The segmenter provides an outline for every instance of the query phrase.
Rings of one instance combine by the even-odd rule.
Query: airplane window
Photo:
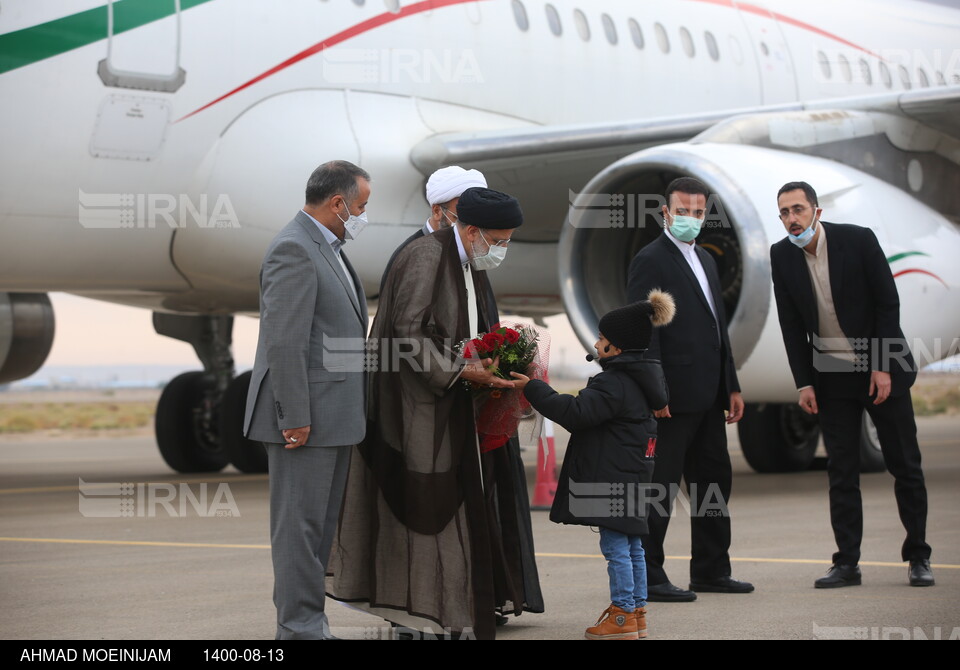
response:
[[[654,27],[658,44],[660,49],[664,54],[669,53],[670,49],[669,39],[664,26],[660,23],[656,23]]]
[[[766,43],[765,42],[761,42],[760,46],[762,55],[765,56],[769,56],[769,49]]]
[[[942,86],[946,86],[946,82],[942,72],[938,71],[936,73],[937,83]]]
[[[705,40],[709,54],[712,60],[717,61],[719,60],[719,52],[717,42],[712,32],[706,31],[704,35]]]
[[[879,69],[881,77],[883,83],[886,88],[892,88],[892,77],[889,69],[887,65],[883,61],[879,61]]]
[[[909,74],[905,67],[901,64],[898,68],[901,80],[905,89],[911,89],[912,85],[910,81]]]
[[[520,0],[513,0],[512,5],[516,23],[520,30],[526,32],[529,28],[529,22],[525,7]]]
[[[929,87],[930,83],[929,84],[929,79],[925,71],[921,68],[917,68],[918,79],[920,87]]]
[[[589,41],[591,35],[589,25],[586,17],[581,10],[578,9],[574,11],[574,18],[577,31],[583,41]]]
[[[358,6],[362,6],[365,4],[365,0],[353,0],[353,3]]]
[[[859,63],[860,67],[861,76],[864,82],[868,85],[872,85],[872,74],[868,63],[864,59],[860,59]]]
[[[830,62],[826,54],[821,50],[818,54],[818,59],[821,69],[822,74],[826,79],[830,79],[832,75],[831,67]]]
[[[400,12],[400,0],[384,0],[384,5],[388,11],[395,14]]]
[[[839,55],[838,60],[841,72],[845,81],[849,83],[852,81],[852,70],[849,62],[844,55]]]
[[[642,31],[637,21],[631,18],[628,22],[629,29],[631,34],[632,41],[638,49],[644,49],[644,40]]]
[[[618,41],[618,37],[615,25],[611,17],[607,14],[602,14],[601,18],[605,34],[608,41],[611,45],[616,45]]]
[[[545,9],[549,27],[552,33],[556,36],[560,36],[562,33],[562,26],[559,14],[555,7],[551,4],[546,4]]]
[[[689,31],[686,27],[681,27],[680,32],[681,40],[684,51],[688,57],[694,57],[695,53],[695,49],[692,37]]]

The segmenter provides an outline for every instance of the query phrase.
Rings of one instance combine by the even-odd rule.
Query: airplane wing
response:
[[[580,189],[591,177],[618,159],[648,147],[675,142],[721,142],[772,147],[839,158],[815,148],[829,143],[883,133],[893,137],[893,144],[920,143],[960,164],[960,84],[955,86],[740,109],[696,115],[610,123],[524,128],[494,131],[437,134],[422,141],[411,150],[411,161],[426,176],[439,167],[453,164],[470,165],[484,171],[492,185],[517,195],[529,211],[537,214],[516,238],[529,242],[555,241],[571,203],[570,189]],[[945,144],[929,137],[922,139],[916,123],[954,140]]]

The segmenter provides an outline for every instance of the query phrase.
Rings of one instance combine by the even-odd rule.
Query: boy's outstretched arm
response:
[[[523,388],[525,396],[532,406],[544,416],[571,432],[588,428],[601,424],[613,418],[620,407],[623,395],[620,382],[612,377],[599,377],[589,386],[580,391],[578,396],[559,394],[546,383],[539,380],[529,380],[521,375],[514,375],[520,382],[516,385]]]

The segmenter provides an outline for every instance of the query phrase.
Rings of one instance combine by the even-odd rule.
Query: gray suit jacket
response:
[[[364,345],[367,329],[367,306],[360,280],[344,256],[351,277],[346,277],[335,253],[315,223],[302,211],[273,239],[265,255],[260,274],[261,299],[259,341],[246,406],[244,433],[251,440],[283,444],[282,430],[311,425],[307,446],[338,446],[358,444],[365,435],[365,400]],[[352,282],[356,290],[357,300],[347,282]]]

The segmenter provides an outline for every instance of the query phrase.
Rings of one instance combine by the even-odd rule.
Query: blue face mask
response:
[[[816,216],[816,210],[814,210],[814,218],[809,227],[801,233],[797,235],[795,235],[788,233],[788,240],[796,246],[802,249],[808,245],[816,233],[816,227],[817,223]]]
[[[670,233],[677,239],[683,242],[692,242],[698,235],[702,226],[703,220],[687,216],[677,215],[673,217],[673,222],[670,226]]]

